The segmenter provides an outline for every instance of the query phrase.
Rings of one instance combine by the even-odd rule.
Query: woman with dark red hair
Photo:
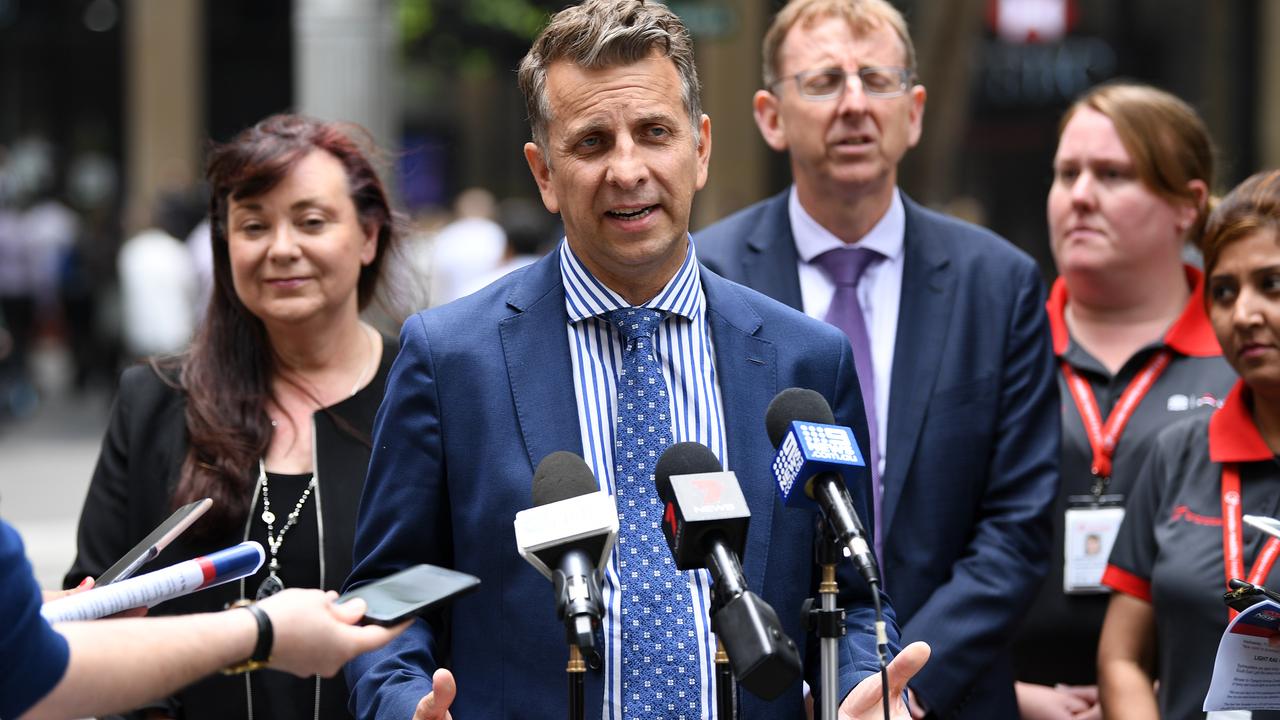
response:
[[[262,598],[289,586],[338,589],[349,572],[356,511],[369,459],[372,426],[396,347],[359,317],[378,289],[385,257],[397,240],[396,223],[384,187],[367,155],[345,126],[287,114],[269,118],[210,151],[208,172],[215,286],[204,319],[189,349],[179,356],[159,359],[125,371],[80,521],[77,558],[65,581],[68,587],[101,573],[178,506],[203,497],[214,498],[213,508],[154,562],[155,568],[253,538],[267,548],[267,561],[255,576],[165,603],[157,613],[183,613],[219,609],[232,600]],[[205,679],[144,714],[149,717],[220,718],[349,718],[343,679],[298,678],[275,671]]]

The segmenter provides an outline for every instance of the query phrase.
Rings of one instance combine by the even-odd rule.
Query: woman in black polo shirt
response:
[[[1280,515],[1280,469],[1275,458],[1280,446],[1280,170],[1254,175],[1229,194],[1212,213],[1203,239],[1207,312],[1226,359],[1242,377],[1212,418],[1196,417],[1160,432],[1142,467],[1103,580],[1114,589],[1103,628],[1098,660],[1102,705],[1107,716],[1130,718],[1204,718],[1201,708],[1210,682],[1218,641],[1229,619],[1221,598],[1229,578],[1245,578],[1260,584],[1280,585],[1274,562],[1280,551],[1280,541],[1239,522],[1242,514]],[[1280,718],[1280,713],[1253,712],[1253,719]]]
[[[1150,86],[1119,83],[1099,86],[1080,98],[1064,115],[1054,164],[1054,180],[1047,202],[1051,246],[1059,274],[1046,304],[1060,372],[1059,387],[1063,413],[1061,485],[1054,513],[1054,547],[1050,572],[1015,641],[1018,704],[1023,720],[1092,719],[1100,716],[1096,693],[1097,643],[1108,601],[1101,577],[1143,449],[1161,428],[1188,415],[1212,413],[1236,378],[1224,360],[1203,309],[1200,272],[1182,262],[1187,239],[1198,238],[1207,213],[1206,198],[1213,179],[1213,158],[1207,129],[1191,107],[1171,94]]]

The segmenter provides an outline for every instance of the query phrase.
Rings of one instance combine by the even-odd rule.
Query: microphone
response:
[[[860,573],[869,584],[877,587],[880,582],[878,566],[867,540],[865,531],[854,509],[843,475],[851,467],[865,467],[866,463],[850,428],[836,425],[830,406],[822,395],[810,389],[788,388],[779,393],[769,404],[766,414],[766,426],[770,440],[776,449],[773,470],[782,501],[789,506],[810,506],[816,501],[837,543],[847,549]]]
[[[711,626],[724,647],[738,684],[753,694],[769,701],[779,696],[799,679],[803,668],[796,644],[783,632],[776,612],[761,598],[748,589],[740,560],[745,545],[750,512],[734,472],[725,472],[712,451],[698,442],[683,442],[670,446],[661,456],[655,468],[655,485],[664,507],[663,532],[679,570],[708,569],[714,583]]]
[[[582,458],[570,452],[558,451],[547,456],[539,463],[532,481],[533,507],[517,513],[513,522],[519,554],[553,583],[557,607],[557,616],[565,625],[567,642],[578,647],[592,668],[600,667],[600,655],[596,648],[595,633],[600,624],[602,611],[600,572],[616,541],[618,526],[617,506],[608,494],[599,490],[596,479]]]

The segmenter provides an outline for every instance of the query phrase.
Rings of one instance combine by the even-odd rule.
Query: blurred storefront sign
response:
[[[1052,42],[1061,39],[1074,27],[1077,15],[1076,0],[988,0],[988,23],[1000,39],[1008,43],[1029,43]]]

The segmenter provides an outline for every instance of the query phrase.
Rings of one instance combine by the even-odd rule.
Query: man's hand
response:
[[[391,629],[375,625],[357,626],[368,605],[359,598],[340,604],[333,603],[338,593],[317,590],[288,589],[257,603],[271,618],[274,634],[271,667],[302,677],[317,674],[330,678],[348,661],[354,657],[382,646],[405,630],[411,620]]]
[[[1101,715],[1096,686],[1075,686],[1061,685],[1051,686],[1019,682],[1015,686],[1020,715],[1026,720],[1099,720]]]
[[[902,699],[907,682],[929,661],[930,649],[926,643],[917,641],[907,646],[888,666],[887,671],[889,683],[890,715],[893,720],[911,720],[909,709]],[[884,717],[881,702],[881,678],[878,672],[862,680],[845,698],[840,707],[839,720],[880,720]]]
[[[449,709],[456,696],[456,685],[452,673],[448,670],[442,668],[436,670],[432,678],[433,690],[420,700],[412,720],[452,720]]]

